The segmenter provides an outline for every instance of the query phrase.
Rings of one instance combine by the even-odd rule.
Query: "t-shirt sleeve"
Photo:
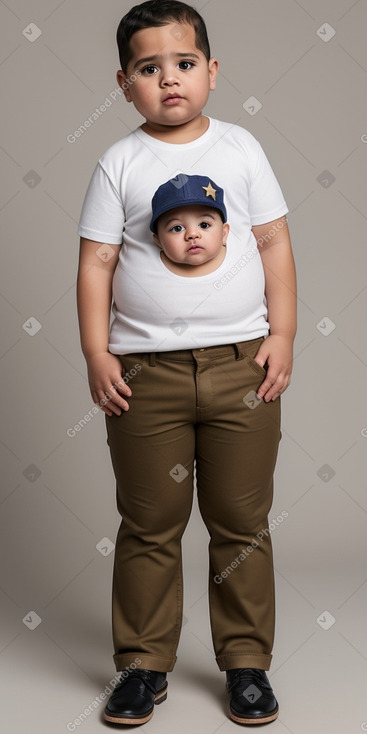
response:
[[[253,170],[253,174],[250,187],[249,202],[249,213],[252,226],[264,224],[281,217],[289,211],[279,184],[272,169],[263,149],[257,140],[257,155]]]
[[[123,237],[123,229],[125,220],[125,216],[120,194],[102,165],[99,161],[93,173],[85,195],[77,231],[80,236],[88,239],[113,245],[118,245],[122,243]]]

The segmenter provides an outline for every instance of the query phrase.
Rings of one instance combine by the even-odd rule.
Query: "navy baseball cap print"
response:
[[[160,186],[156,191],[152,200],[152,216],[150,224],[150,230],[157,235],[157,221],[161,215],[175,208],[192,205],[204,205],[218,210],[222,218],[223,222],[227,222],[227,215],[226,208],[224,204],[224,191],[211,179],[205,176],[195,175],[189,176],[181,173]]]

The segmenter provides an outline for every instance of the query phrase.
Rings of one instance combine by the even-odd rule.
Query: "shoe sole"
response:
[[[152,718],[154,711],[154,705],[152,711],[147,715],[143,717],[136,718],[130,717],[120,717],[108,715],[105,711],[104,716],[105,720],[112,723],[133,725],[138,724],[143,724],[147,722]],[[155,695],[154,704],[157,705],[161,703],[167,699],[167,690],[168,682],[165,687]]]
[[[248,725],[259,725],[269,723],[273,721],[278,718],[279,712],[279,708],[274,713],[267,716],[256,718],[254,717],[250,718],[244,717],[240,717],[234,714],[229,705],[229,714],[231,719],[237,723]]]

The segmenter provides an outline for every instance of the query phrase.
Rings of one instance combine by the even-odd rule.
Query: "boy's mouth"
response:
[[[193,252],[198,252],[202,250],[203,248],[199,245],[192,245],[189,249],[188,251],[192,253]]]
[[[170,105],[180,102],[182,98],[179,94],[175,93],[174,94],[170,94],[166,96],[167,97],[163,100],[163,104]]]

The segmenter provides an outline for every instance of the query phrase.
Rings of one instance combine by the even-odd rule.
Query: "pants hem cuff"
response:
[[[170,658],[158,656],[148,653],[144,653],[137,651],[139,652],[134,652],[115,654],[113,658],[117,671],[121,671],[126,668],[139,669],[139,668],[151,670],[158,672],[170,672],[173,670],[177,657]]]
[[[216,657],[216,661],[221,672],[224,671],[236,668],[256,668],[269,671],[272,659],[272,654],[250,653],[230,653],[222,655]]]

